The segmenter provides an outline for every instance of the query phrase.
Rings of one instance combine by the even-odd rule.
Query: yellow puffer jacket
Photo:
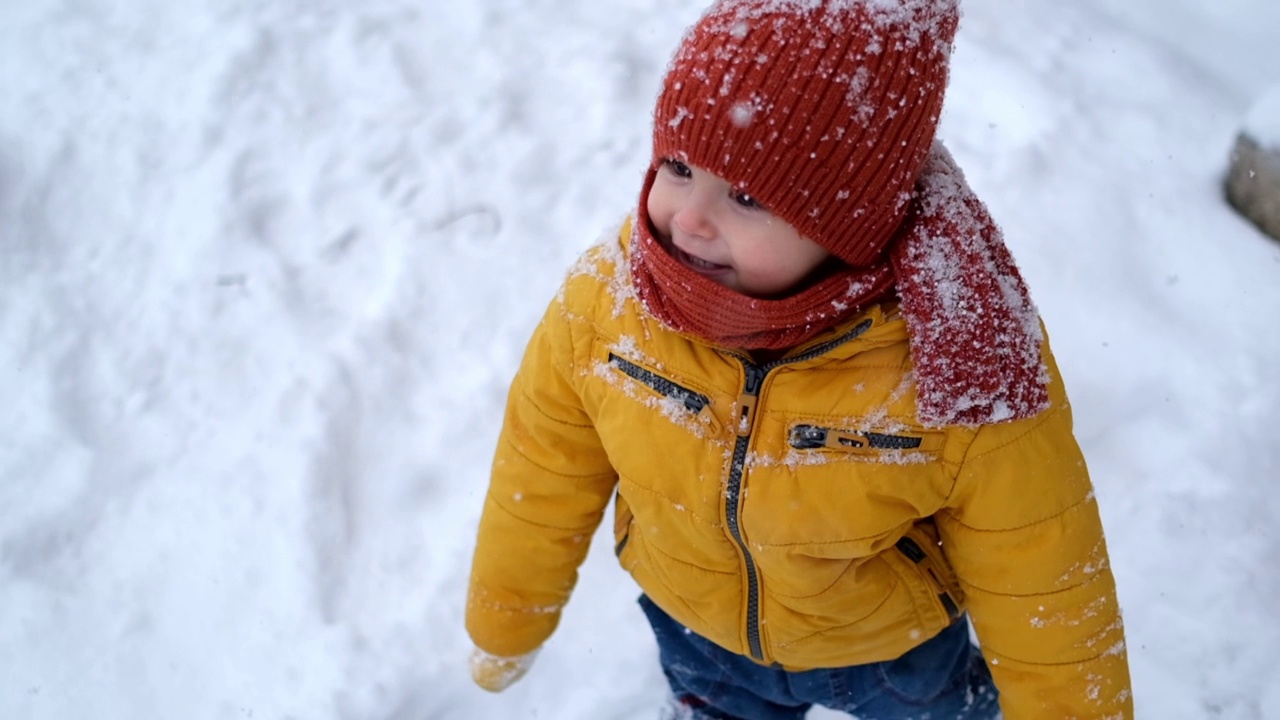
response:
[[[875,308],[767,365],[668,331],[640,309],[630,287],[625,257],[629,227],[618,237],[589,250],[574,268],[535,332],[513,383],[478,537],[467,610],[467,628],[478,647],[497,656],[516,656],[538,648],[553,632],[595,529],[616,494],[614,537],[619,560],[653,601],[681,623],[729,650],[791,669],[844,666],[893,659],[936,634],[966,609],[971,614],[1008,720],[1132,717],[1132,704],[1122,624],[1091,482],[1072,432],[1071,411],[1053,357],[1044,349],[1053,406],[1033,419],[987,426],[926,428],[916,422],[906,327],[891,306]]]

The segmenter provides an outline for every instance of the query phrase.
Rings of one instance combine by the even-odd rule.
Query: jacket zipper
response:
[[[608,363],[624,374],[651,389],[663,397],[677,401],[690,413],[714,432],[719,432],[719,425],[710,409],[711,401],[708,396],[670,380],[644,367],[611,352],[608,356]]]
[[[770,371],[783,365],[801,362],[816,358],[835,348],[860,336],[873,326],[873,320],[867,319],[843,335],[795,357],[781,359],[759,366],[746,356],[731,353],[744,367],[744,386],[736,405],[737,416],[733,418],[736,440],[725,495],[727,525],[731,536],[743,557],[747,578],[747,614],[746,625],[749,650],[752,658],[761,662],[765,661],[762,639],[760,611],[761,582],[757,566],[741,529],[742,493],[746,458],[750,443],[758,403],[765,379]]]
[[[742,482],[756,403],[768,371],[764,368],[742,358],[745,374],[744,388],[738,399],[738,415],[735,419],[736,440],[725,495],[727,526],[744,559],[747,581],[747,629],[749,650],[753,658],[760,661],[764,660],[760,629],[760,598],[758,573],[753,557],[742,533],[740,523]]]

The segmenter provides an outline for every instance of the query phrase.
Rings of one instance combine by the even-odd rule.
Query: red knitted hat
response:
[[[720,0],[688,31],[671,63],[654,114],[654,163],[671,157],[709,171],[729,181],[810,238],[853,267],[870,266],[880,258],[906,214],[914,185],[934,140],[947,82],[950,51],[959,20],[958,0]]]

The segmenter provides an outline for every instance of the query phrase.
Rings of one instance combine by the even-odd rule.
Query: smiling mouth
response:
[[[670,248],[672,255],[683,264],[702,274],[717,274],[732,269],[727,265],[723,265],[710,262],[689,254],[672,244]]]

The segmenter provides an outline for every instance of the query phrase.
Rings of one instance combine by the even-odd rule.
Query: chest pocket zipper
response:
[[[907,451],[911,450],[928,452],[935,449],[925,436],[889,434],[866,431],[850,431],[799,423],[791,428],[789,440],[791,447],[795,449],[831,449],[855,452],[861,451],[868,452],[891,450]]]
[[[624,374],[649,388],[661,396],[678,402],[691,414],[715,432],[719,432],[719,425],[710,409],[711,405],[710,397],[686,387],[611,352],[608,356],[608,363]]]

